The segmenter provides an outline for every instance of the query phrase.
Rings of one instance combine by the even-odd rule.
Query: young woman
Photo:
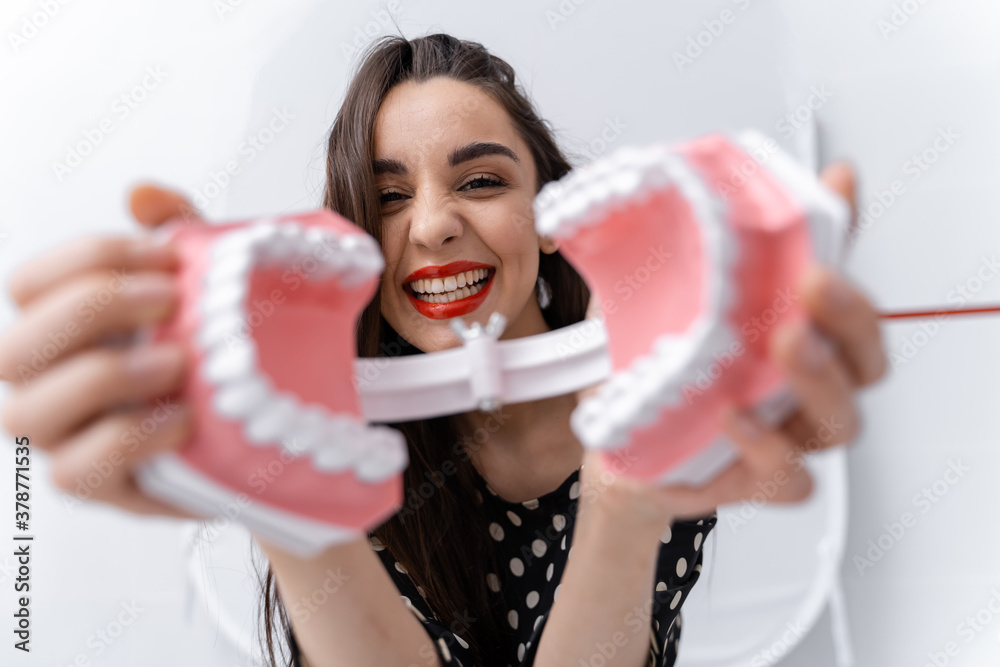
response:
[[[821,418],[842,426],[823,446],[853,439],[859,424],[851,393],[884,374],[885,360],[876,315],[866,298],[828,270],[816,266],[800,288],[815,325],[776,330],[771,350],[796,389],[801,409],[779,428],[771,429],[733,410],[725,423],[743,458],[704,488],[658,488],[629,479],[626,460],[608,466],[584,451],[568,426],[578,396],[569,395],[396,426],[408,439],[410,464],[404,476],[405,507],[371,534],[303,560],[258,537],[270,564],[264,589],[268,651],[275,662],[271,619],[280,618],[293,651],[290,663],[315,667],[350,665],[600,665],[627,667],[674,664],[681,630],[680,607],[699,576],[703,541],[715,523],[714,506],[749,496],[761,483],[780,479],[772,502],[800,501],[810,493],[811,480],[796,454],[814,442]],[[509,65],[474,43],[439,34],[417,39],[388,38],[372,46],[352,81],[330,135],[325,203],[379,240],[387,262],[379,292],[358,323],[358,354],[364,356],[428,353],[458,345],[447,318],[484,323],[494,311],[507,317],[504,339],[535,335],[580,321],[587,313],[589,290],[551,241],[534,232],[531,204],[541,186],[571,169],[520,88]],[[174,250],[125,237],[76,242],[27,264],[13,276],[8,289],[25,314],[0,340],[0,375],[15,385],[2,415],[5,427],[50,453],[55,484],[70,493],[94,459],[124,460],[94,496],[135,513],[188,517],[139,493],[128,471],[147,456],[183,445],[191,421],[189,408],[178,410],[134,452],[123,445],[120,435],[149,415],[139,402],[174,391],[188,366],[180,347],[170,344],[122,349],[100,345],[109,336],[169,317],[176,303]],[[104,288],[116,268],[135,276],[36,378],[17,374],[44,335],[74,320],[76,305]],[[153,226],[185,211],[184,198],[152,186],[134,190],[131,209],[141,223]],[[825,181],[849,198],[854,195],[850,169],[841,165],[824,172]],[[440,287],[419,279],[425,267],[439,267]],[[817,329],[837,344],[823,344]]]

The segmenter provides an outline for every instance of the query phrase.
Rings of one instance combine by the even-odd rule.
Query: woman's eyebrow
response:
[[[404,176],[408,173],[404,164],[398,160],[393,159],[381,158],[373,161],[373,171],[375,176],[387,173]]]
[[[503,144],[492,142],[473,142],[456,149],[449,156],[449,166],[454,167],[463,162],[475,159],[479,157],[490,155],[502,155],[508,157],[516,163],[519,163],[519,159],[513,151]]]
[[[451,152],[448,159],[449,166],[454,167],[464,162],[488,155],[500,155],[508,157],[516,163],[521,162],[514,152],[505,145],[494,142],[472,142]],[[399,160],[388,158],[381,158],[373,161],[373,175],[390,174],[405,176],[408,172],[406,166]]]

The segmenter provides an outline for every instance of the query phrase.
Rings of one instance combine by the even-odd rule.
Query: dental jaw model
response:
[[[561,253],[581,272],[603,306],[613,373],[594,395],[580,403],[570,423],[583,445],[626,462],[628,475],[662,483],[702,484],[732,461],[734,449],[718,435],[720,412],[727,403],[756,409],[762,419],[773,424],[788,414],[794,404],[776,366],[768,359],[769,334],[786,321],[807,317],[794,295],[802,274],[814,257],[829,264],[839,263],[849,213],[845,204],[779,150],[774,142],[752,131],[732,138],[715,134],[683,145],[625,149],[546,186],[535,200],[537,231],[558,240]]]
[[[180,246],[183,259],[179,279],[184,296],[176,316],[153,334],[156,340],[179,340],[194,362],[179,396],[197,411],[193,436],[181,451],[162,456],[141,471],[138,480],[146,492],[200,515],[228,514],[270,540],[306,554],[361,533],[397,511],[402,497],[401,473],[408,461],[405,440],[396,429],[365,425],[351,373],[355,352],[355,328],[358,315],[374,294],[384,261],[374,240],[341,217],[325,210],[313,213],[246,224],[217,225],[172,223],[165,231]]]
[[[328,211],[224,225],[169,225],[163,230],[183,247],[182,304],[176,317],[153,333],[156,340],[183,340],[195,363],[179,396],[196,408],[195,432],[185,449],[155,458],[141,469],[137,480],[147,493],[200,515],[230,514],[256,533],[301,554],[311,554],[380,524],[400,507],[407,451],[399,431],[367,422],[400,422],[565,394],[607,380],[572,416],[571,427],[585,446],[629,462],[625,474],[662,483],[704,484],[732,460],[732,447],[719,436],[719,412],[727,402],[755,408],[764,419],[775,423],[793,407],[790,395],[766,353],[770,332],[788,319],[806,317],[794,295],[799,276],[813,259],[839,265],[848,216],[846,205],[763,136],[749,132],[733,138],[716,135],[681,145],[625,149],[544,187],[534,202],[537,232],[558,239],[560,251],[586,279],[605,315],[541,335],[500,342],[505,319],[494,312],[485,326],[450,320],[462,347],[395,359],[355,359],[357,316],[373,296],[384,263],[374,241],[348,221]]]

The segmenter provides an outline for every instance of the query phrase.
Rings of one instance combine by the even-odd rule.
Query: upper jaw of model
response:
[[[213,406],[217,414],[240,422],[247,443],[261,446],[282,443],[283,450],[294,456],[310,456],[316,469],[332,472],[352,470],[360,480],[376,484],[404,470],[408,461],[405,443],[399,431],[386,427],[368,427],[360,417],[352,414],[335,414],[320,404],[303,404],[295,394],[276,389],[259,367],[259,351],[252,337],[233,344],[231,335],[247,318],[246,305],[252,273],[257,267],[284,266],[319,247],[325,249],[316,269],[305,275],[307,280],[320,282],[334,278],[347,287],[357,284],[383,269],[383,258],[374,240],[364,234],[339,234],[330,230],[287,222],[267,221],[221,234],[212,244],[210,265],[206,272],[200,304],[201,323],[195,335],[206,356],[200,370],[206,381],[214,387]]]

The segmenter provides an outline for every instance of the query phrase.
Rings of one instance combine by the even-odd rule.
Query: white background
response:
[[[1000,6],[990,0],[903,2],[916,11],[893,33],[879,26],[893,16],[894,3],[885,0],[609,2],[452,3],[428,1],[403,2],[394,19],[407,36],[440,30],[481,42],[512,64],[543,115],[554,123],[563,146],[581,158],[627,144],[691,137],[710,130],[753,125],[775,134],[781,115],[807,101],[809,86],[824,86],[833,94],[818,112],[826,128],[823,155],[851,159],[860,171],[863,208],[899,178],[907,190],[864,232],[852,249],[846,272],[885,310],[944,305],[958,284],[975,289],[974,302],[1000,302],[1000,280],[972,281],[1000,248],[1000,227],[995,221],[996,153],[1000,145]],[[384,30],[376,3],[239,2],[225,12],[210,0],[143,3],[108,0],[66,3],[22,45],[10,42],[41,9],[37,1],[5,0],[0,15],[0,275],[44,249],[87,234],[132,232],[124,201],[130,184],[151,179],[201,193],[228,160],[242,160],[242,172],[205,207],[210,216],[234,216],[314,208],[319,204],[326,132],[340,103],[351,64],[344,51],[367,26]],[[983,630],[965,635],[959,625],[983,610],[1000,587],[998,406],[1000,317],[953,318],[929,333],[917,323],[885,325],[885,340],[896,361],[890,378],[861,396],[866,430],[850,450],[850,528],[843,570],[857,665],[922,665],[953,641],[959,650],[949,665],[995,665],[1000,659],[1000,620],[987,610]],[[182,541],[189,527],[169,520],[138,521],[89,504],[70,508],[48,483],[44,458],[36,457],[33,508],[36,556],[33,562],[34,653],[28,659],[9,648],[13,558],[0,554],[1,663],[64,666],[82,655],[96,665],[238,665],[212,624],[182,622]],[[267,124],[277,104],[296,117],[252,162],[239,152],[241,141]],[[52,167],[107,116],[115,129],[61,181]],[[727,7],[737,18],[682,70],[672,57]],[[821,623],[783,665],[831,665],[829,627]],[[905,170],[908,159],[930,147],[941,128],[951,128],[960,138],[915,182]],[[908,510],[918,518],[880,559],[860,572],[855,562]],[[88,637],[113,623],[124,605],[134,601],[144,611],[100,656]],[[924,513],[913,498],[958,460],[970,470]],[[141,83],[149,66],[167,74],[125,118],[115,100]],[[608,147],[597,141],[609,120],[628,126]],[[807,155],[810,135],[797,132],[782,143]],[[16,315],[6,295],[0,302],[0,326],[7,326]],[[12,473],[0,475],[0,498],[12,498]],[[779,546],[747,558],[779,558]]]

